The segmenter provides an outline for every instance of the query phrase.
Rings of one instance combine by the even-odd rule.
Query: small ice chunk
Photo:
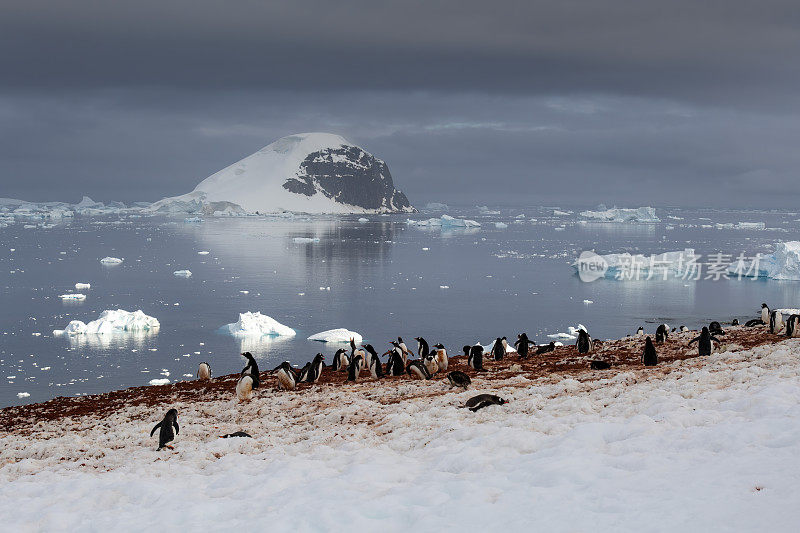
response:
[[[358,343],[362,342],[363,338],[359,333],[342,328],[338,328],[334,329],[328,330],[310,336],[307,340],[323,342],[349,343],[350,339],[354,339],[354,342]]]
[[[91,288],[91,284],[89,283],[83,283],[79,282],[75,284],[75,289],[78,290],[87,290]]]
[[[504,229],[508,227],[509,226],[505,223],[501,222],[495,222],[495,227],[498,229]]]
[[[184,269],[185,270],[178,270],[173,272],[174,276],[187,278],[192,276],[192,272]]]
[[[207,251],[200,251],[196,253],[198,253],[198,255],[207,255],[211,252]]]
[[[63,294],[59,296],[62,300],[73,300],[82,301],[86,299],[86,295],[85,294],[75,293],[70,293],[66,294]]]
[[[319,243],[320,239],[318,238],[300,237],[296,237],[292,239],[294,243]]]
[[[369,219],[362,217],[358,219],[358,222],[362,223],[366,223],[369,222]]]
[[[122,263],[124,259],[113,257],[104,257],[99,261],[103,264],[109,265],[118,264]]]
[[[450,288],[449,285],[440,285],[439,288],[442,289],[448,289]]]
[[[27,392],[19,392],[18,394],[17,392],[17,397],[21,399],[24,398],[30,397],[30,394]]]
[[[585,299],[583,301],[584,304],[589,305],[594,303],[593,300]]]
[[[149,381],[149,385],[165,385],[170,383],[170,380],[166,378],[157,378]]]

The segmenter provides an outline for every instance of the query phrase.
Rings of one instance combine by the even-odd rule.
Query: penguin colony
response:
[[[412,379],[430,380],[439,375],[444,375],[451,388],[467,390],[473,381],[467,373],[460,370],[448,370],[450,362],[446,348],[440,343],[430,345],[423,337],[415,337],[416,349],[413,353],[400,336],[388,343],[392,347],[382,354],[385,364],[371,344],[356,345],[354,339],[350,339],[350,349],[339,348],[333,355],[327,372],[342,374],[344,383],[365,379],[364,373],[369,372],[369,379],[379,380],[387,376],[406,376]],[[488,371],[484,365],[484,357],[498,362],[510,356],[523,360],[557,351],[560,345],[553,342],[539,346],[524,333],[518,334],[511,350],[506,337],[497,337],[488,351],[479,343],[464,346],[462,350],[469,369],[477,374]],[[276,378],[278,390],[295,391],[301,383],[316,384],[326,369],[324,353],[317,353],[313,360],[298,369],[285,361],[268,373]],[[640,327],[628,341],[641,346],[641,363],[644,367],[657,366],[659,362],[657,347],[670,343],[670,333],[689,331],[686,325],[671,329],[667,324],[660,324],[655,331],[655,341]],[[762,304],[760,317],[746,322],[745,327],[765,326],[770,333],[792,338],[800,336],[800,315],[793,314],[784,319],[779,310],[770,310],[767,304]],[[614,364],[607,360],[612,353],[604,351],[603,344],[590,336],[587,329],[580,327],[575,344],[576,350],[591,370],[608,370]],[[235,396],[241,402],[249,401],[262,381],[256,360],[250,352],[240,354],[246,361],[236,383]],[[690,348],[696,343],[698,356],[708,356],[723,342],[718,338],[726,334],[720,322],[713,321],[702,328],[699,335],[682,346]],[[150,432],[151,438],[158,429],[158,451],[164,448],[173,449],[170,444],[179,432],[177,409],[169,409],[162,419]],[[471,398],[462,406],[474,412],[492,405],[502,406],[508,401],[493,394],[480,394]],[[207,361],[199,364],[196,377],[200,381],[211,381],[211,368]],[[245,431],[238,431],[219,438],[250,437]],[[523,367],[515,364],[509,369],[519,371]],[[730,324],[737,327],[740,321],[734,318]]]

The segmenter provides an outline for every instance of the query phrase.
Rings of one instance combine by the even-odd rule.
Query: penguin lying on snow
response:
[[[202,380],[211,380],[211,372],[210,365],[206,362],[200,362],[197,373],[197,379]]]
[[[665,342],[668,338],[669,334],[669,328],[667,324],[662,324],[657,327],[655,338],[656,336],[656,343],[661,343]]]
[[[241,376],[249,375],[252,379],[252,389],[255,389],[259,387],[260,383],[259,369],[257,363],[254,358],[250,352],[245,352],[240,354],[247,359],[247,364],[241,372]]]
[[[536,355],[540,355],[546,353],[554,351],[556,347],[554,341],[551,341],[549,344],[545,345],[539,346],[536,351]]]
[[[464,407],[469,408],[470,411],[474,412],[490,405],[502,405],[508,402],[507,401],[493,394],[480,394],[467,400]]]
[[[177,410],[173,408],[167,411],[162,421],[155,425],[151,431],[150,436],[151,438],[156,430],[160,428],[159,439],[159,446],[157,450],[158,451],[165,447],[172,449],[174,447],[167,444],[174,440],[175,434],[179,434],[179,426],[177,420]],[[173,434],[173,426],[175,431]]]
[[[222,435],[221,434],[220,438],[251,438],[253,437],[249,434],[243,431],[238,431],[233,433]]]
[[[406,370],[409,375],[415,376],[419,378],[428,380],[432,377],[428,370],[422,362],[418,360],[410,360],[407,365]]]
[[[451,388],[455,387],[459,387],[467,389],[471,383],[471,379],[466,373],[459,371],[453,371],[447,374],[447,376],[451,386]]]
[[[295,369],[287,361],[282,363],[272,371],[277,377],[279,388],[283,390],[295,390],[298,380],[298,375]]]
[[[599,360],[594,360],[590,362],[590,368],[594,370],[603,370],[611,368],[611,364],[607,362]]]
[[[712,335],[724,335],[725,333],[721,326],[721,324],[717,321],[712,321],[709,325],[709,330]]]
[[[753,320],[749,320],[745,323],[745,327],[754,327],[756,326],[766,324],[760,319],[751,319]]]
[[[653,366],[657,365],[658,360],[656,351],[654,346],[650,337],[646,337],[644,350],[643,352],[642,361],[645,366]]]
[[[712,345],[712,340],[720,344],[720,341],[716,337],[712,336],[708,327],[703,327],[700,336],[697,337],[689,342],[688,346],[695,342],[698,342],[698,356],[707,356],[711,354],[713,346]]]

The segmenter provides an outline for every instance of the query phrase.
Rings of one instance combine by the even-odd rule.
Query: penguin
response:
[[[316,383],[320,377],[324,366],[324,356],[322,353],[318,353],[313,360],[310,365],[306,374],[304,381],[308,383]]]
[[[399,343],[394,341],[391,341],[392,346],[394,347],[394,351],[399,354],[402,360],[403,360],[403,364],[405,365],[408,359],[407,358],[407,354],[405,350],[403,350]]]
[[[576,346],[580,354],[584,354],[589,352],[592,345],[591,338],[586,330],[580,328],[578,332],[578,337],[576,342]]]
[[[669,328],[666,324],[662,324],[657,327],[655,338],[656,338],[656,343],[661,343],[665,342],[668,338],[669,332]]]
[[[495,341],[492,348],[492,353],[494,360],[498,361],[502,360],[505,354],[505,348],[502,342],[502,339],[498,337]]]
[[[403,360],[401,355],[395,350],[390,350],[387,354],[389,355],[389,359],[386,364],[386,374],[390,376],[399,376],[405,374],[405,364]]]
[[[653,366],[657,365],[658,360],[656,351],[651,339],[648,335],[645,341],[645,345],[642,358],[642,361],[645,366]]]
[[[398,347],[403,351],[405,359],[406,359],[412,355],[410,351],[406,346],[401,337],[398,337],[397,344]]]
[[[236,394],[240,402],[248,401],[252,398],[252,394],[254,381],[251,375],[247,374],[242,374],[237,382],[236,389]]]
[[[440,342],[433,346],[436,350],[436,361],[440,371],[446,372],[448,367],[449,362],[446,349]]]
[[[309,372],[311,367],[312,362],[307,362],[298,373],[298,378],[297,382],[300,383],[306,382],[308,377]]]
[[[749,320],[745,323],[745,327],[753,327],[764,324],[764,322],[759,318],[760,319],[755,319]]]
[[[416,337],[414,338],[418,343],[418,355],[420,358],[424,357],[429,354],[429,346],[425,339],[421,337]]]
[[[431,376],[424,364],[418,360],[410,360],[407,365],[406,370],[409,375],[416,376],[421,379],[431,379]]]
[[[643,336],[644,334],[644,328],[641,326],[640,326],[637,331],[636,334],[638,336]]]
[[[464,357],[465,355],[468,359],[470,354],[471,348],[471,346],[467,345],[466,345],[462,348],[464,353]]]
[[[373,359],[378,359],[378,366],[380,366],[380,361],[378,357],[377,353],[374,348],[371,344],[366,344],[361,346],[364,350],[365,356],[365,368],[372,368],[373,364]]]
[[[766,303],[762,303],[761,308],[761,320],[763,324],[767,324],[769,323],[771,311],[770,310]]]
[[[372,356],[369,367],[370,373],[372,378],[377,379],[383,378],[384,374],[381,362],[376,353]],[[371,349],[371,345],[366,345],[369,346]]]
[[[518,334],[518,338],[514,345],[517,352],[521,358],[526,358],[529,354],[529,348],[531,344],[525,332]]]
[[[236,431],[236,432],[228,434],[222,435],[221,434],[220,438],[251,438],[253,437],[249,434],[243,431]]]
[[[740,324],[739,320],[738,318],[734,318],[731,323],[731,326],[739,326]]]
[[[364,361],[363,357],[359,354],[354,356],[348,368],[348,374],[347,381],[355,382],[358,378],[361,371],[363,369]]]
[[[502,405],[508,402],[496,395],[488,394],[479,394],[467,400],[464,406],[473,412],[491,405]]]
[[[283,390],[294,390],[297,384],[298,376],[295,370],[288,361],[282,363],[272,371],[277,375],[277,377],[279,388]]]
[[[210,365],[206,362],[201,362],[198,367],[197,376],[196,376],[198,380],[203,380],[203,381],[211,379],[211,372]]]
[[[483,366],[483,348],[479,343],[471,347],[468,358],[468,365],[477,371],[484,371],[485,369]]]
[[[333,371],[342,371],[346,370],[349,365],[349,359],[346,354],[346,350],[340,347],[335,353],[333,357],[332,366]]]
[[[536,355],[540,355],[546,353],[551,352],[555,350],[555,343],[556,342],[552,341],[549,344],[545,345],[539,346],[536,351]]]
[[[680,332],[685,332],[689,331],[689,328],[687,326],[683,325],[679,327]]]
[[[770,333],[777,334],[784,328],[784,326],[781,312],[777,310],[773,310],[770,314],[769,323],[769,327]]]
[[[179,434],[179,427],[177,419],[177,409],[171,408],[167,412],[161,422],[155,425],[151,431],[150,436],[151,438],[156,430],[160,428],[159,437],[159,446],[156,451],[159,451],[165,447],[173,450],[173,446],[167,444],[172,441],[173,441],[176,434]],[[173,434],[173,426],[175,431]]]
[[[700,335],[689,342],[688,346],[695,342],[698,342],[698,356],[707,356],[711,354],[713,348],[712,341],[716,341],[720,345],[720,341],[715,337],[711,335],[708,327],[703,327]]]
[[[432,353],[424,357],[423,363],[426,368],[431,376],[435,375],[439,370],[438,363],[437,363],[435,354]]]
[[[453,371],[449,373],[448,372],[447,377],[450,383],[451,388],[456,387],[462,388],[466,390],[471,383],[471,379],[466,373],[459,371]]]
[[[240,354],[247,359],[247,364],[240,374],[243,376],[246,375],[250,375],[252,379],[252,388],[255,389],[259,387],[260,383],[260,378],[259,369],[257,363],[254,358],[250,352],[245,352]]]
[[[717,321],[712,321],[709,326],[709,330],[712,335],[724,335],[725,333],[721,326],[721,324]]]
[[[800,315],[796,314],[791,314],[785,323],[785,335],[790,338],[797,336],[800,332],[798,330]]]
[[[594,360],[590,362],[590,368],[594,370],[603,370],[611,368],[611,364],[607,362],[599,360]]]

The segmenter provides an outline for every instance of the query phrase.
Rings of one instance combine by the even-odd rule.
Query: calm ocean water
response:
[[[164,218],[78,218],[49,229],[26,229],[19,223],[0,230],[0,407],[142,385],[156,378],[189,379],[201,361],[209,361],[215,376],[239,371],[243,365],[240,351],[253,351],[264,370],[286,360],[302,365],[321,350],[329,360],[336,347],[304,340],[311,334],[340,326],[359,332],[382,353],[399,334],[412,346],[415,335],[444,344],[453,353],[463,346],[525,331],[540,343],[578,323],[585,324],[595,338],[616,338],[634,332],[640,324],[651,333],[659,322],[694,327],[712,320],[755,317],[762,300],[777,308],[800,304],[800,282],[721,280],[580,281],[570,265],[581,251],[655,253],[692,247],[702,254],[769,253],[776,241],[800,240],[798,213],[659,209],[660,224],[580,223],[576,214],[556,216],[552,208],[499,209],[500,214],[482,214],[476,209],[450,210],[450,214],[480,221],[482,228],[464,230],[409,226],[405,216],[368,216],[369,222],[359,222],[357,217],[207,219],[199,224]],[[64,328],[71,320],[93,321],[104,309],[144,310],[162,323],[155,335],[54,337],[51,330]],[[238,340],[217,331],[246,311],[260,311],[297,330],[297,337]],[[76,281],[93,285],[84,302],[64,302],[57,296],[72,291]],[[715,223],[766,222],[767,230],[717,229]],[[123,264],[107,268],[98,261],[107,255],[124,258]],[[194,275],[187,279],[174,277],[173,270],[190,269]],[[295,243],[294,237],[319,237],[319,243]]]

